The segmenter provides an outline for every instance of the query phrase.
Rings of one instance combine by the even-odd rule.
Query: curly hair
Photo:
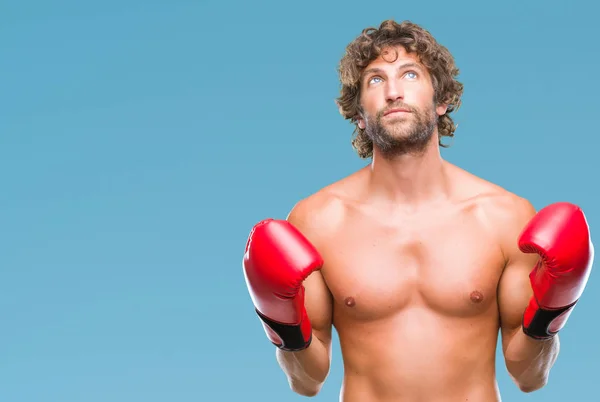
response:
[[[442,143],[442,137],[453,137],[457,126],[449,114],[460,107],[463,90],[463,84],[456,80],[459,70],[456,66],[453,57],[445,46],[440,45],[428,31],[409,21],[398,23],[392,20],[386,20],[381,23],[378,29],[371,27],[364,29],[361,34],[346,47],[346,51],[339,64],[338,71],[341,84],[340,96],[336,99],[341,115],[356,125],[352,142],[353,147],[361,158],[371,157],[373,152],[373,144],[366,134],[364,129],[359,128],[357,122],[362,111],[360,103],[360,83],[362,71],[373,61],[379,57],[384,48],[401,45],[405,48],[407,52],[416,54],[420,61],[428,70],[431,76],[435,94],[435,103],[447,105],[447,112],[438,119],[438,134],[440,146],[445,147]]]

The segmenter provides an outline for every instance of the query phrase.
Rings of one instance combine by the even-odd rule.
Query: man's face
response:
[[[358,122],[360,128],[364,128],[366,133],[373,141],[375,146],[383,153],[391,156],[403,153],[423,151],[436,129],[438,116],[444,114],[447,108],[443,105],[435,106],[434,91],[430,75],[415,55],[406,52],[403,46],[385,49],[380,56],[366,67],[361,80],[361,103],[363,111],[362,117]]]

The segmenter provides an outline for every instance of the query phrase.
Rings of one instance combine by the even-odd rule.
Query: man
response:
[[[521,391],[530,392],[545,386],[559,351],[558,331],[563,328],[588,279],[594,254],[584,213],[574,204],[555,203],[536,213],[530,202],[447,162],[440,157],[441,138],[453,136],[455,127],[449,114],[459,106],[463,87],[455,78],[458,72],[451,55],[426,30],[409,22],[384,21],[378,29],[367,29],[349,45],[340,65],[342,88],[338,103],[341,113],[357,125],[353,144],[360,157],[372,159],[369,165],[297,202],[286,220],[265,219],[252,229],[243,258],[244,272],[251,298],[269,339],[276,345],[276,357],[294,392],[311,397],[319,392],[330,370],[332,326],[338,331],[344,363],[344,379],[340,399],[345,402],[422,401],[500,401],[495,375],[495,350],[499,332],[507,369]]]

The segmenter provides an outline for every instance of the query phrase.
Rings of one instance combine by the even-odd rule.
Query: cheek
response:
[[[376,91],[370,91],[368,95],[361,98],[361,104],[363,112],[368,115],[373,115],[377,113],[381,109],[382,105],[378,101],[378,96],[374,92]]]
[[[414,100],[420,102],[418,103],[424,104],[432,101],[434,95],[432,90],[421,83],[417,83],[411,83],[411,85],[407,85],[405,93],[405,97],[410,97]]]
[[[411,90],[405,92],[405,97],[404,101],[408,104],[413,105],[423,110],[430,110],[435,107],[435,103],[434,94],[429,88],[425,88],[419,87],[415,85],[415,88],[411,88]]]

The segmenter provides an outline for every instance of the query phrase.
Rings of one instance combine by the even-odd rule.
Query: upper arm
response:
[[[539,258],[537,254],[522,253],[518,247],[518,238],[522,230],[530,219],[534,216],[536,211],[530,203],[523,199],[517,199],[513,206],[509,211],[510,217],[504,220],[505,224],[498,227],[502,227],[502,247],[507,261],[500,280],[498,294],[498,299],[503,350],[505,353],[512,336],[521,328],[523,314],[533,294],[529,276]]]
[[[313,335],[317,337],[329,351],[331,345],[333,300],[320,269],[308,276],[303,283],[305,291],[305,306],[313,331]],[[317,220],[316,216],[320,214],[313,200],[306,199],[297,203],[288,215],[287,220],[299,230],[315,247],[323,257],[323,244],[322,240],[323,220]]]

